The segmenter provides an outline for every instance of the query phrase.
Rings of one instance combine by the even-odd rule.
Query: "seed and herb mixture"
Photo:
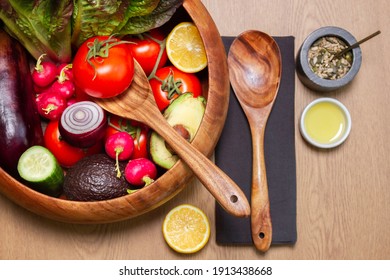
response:
[[[352,53],[348,52],[340,57],[337,57],[334,55],[346,48],[347,46],[343,41],[336,37],[322,37],[313,44],[309,50],[308,57],[308,61],[311,68],[313,72],[322,78],[327,79],[333,80],[341,78],[350,70],[352,62]]]

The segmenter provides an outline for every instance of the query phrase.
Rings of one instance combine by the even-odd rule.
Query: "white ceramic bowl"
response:
[[[306,141],[314,146],[325,149],[337,147],[345,141],[350,134],[352,123],[350,114],[347,108],[339,101],[333,98],[318,98],[306,106],[301,115],[300,120],[300,130],[301,134]]]

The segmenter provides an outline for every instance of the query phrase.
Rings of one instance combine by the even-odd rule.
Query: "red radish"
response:
[[[67,101],[67,107],[68,107],[78,102],[76,99],[77,98],[71,97],[73,98],[69,98]]]
[[[50,120],[56,120],[60,119],[61,116],[67,106],[66,100],[61,96],[54,93],[50,91],[47,91],[40,94],[36,97],[36,103],[38,110],[39,114],[43,117]]]
[[[39,87],[44,88],[48,86],[55,81],[57,74],[57,69],[56,65],[52,62],[48,61],[42,62],[43,57],[47,54],[42,54],[38,59],[35,67],[32,73],[32,78],[34,82],[34,84],[38,86]]]
[[[66,99],[72,98],[75,92],[75,88],[74,83],[68,80],[62,81],[58,80],[54,82],[51,87],[50,90],[62,96]]]
[[[126,166],[125,171],[125,177],[128,182],[133,185],[138,187],[142,187],[148,185],[153,182],[157,175],[157,169],[154,163],[150,160],[146,158],[137,158],[139,159],[130,160]]]
[[[65,76],[67,80],[73,81],[73,77],[72,64],[61,63],[57,68],[57,76],[60,76],[62,71],[63,73],[64,71]]]
[[[36,94],[40,94],[44,92],[49,91],[50,87],[51,86],[44,87],[40,87],[35,84],[33,84],[34,92]]]
[[[107,118],[103,109],[95,103],[91,101],[81,101],[73,104],[66,108],[61,117],[59,125],[59,131],[64,140],[74,146],[81,148],[87,148],[92,146],[102,139],[105,135],[107,123]]]
[[[143,158],[149,158],[148,149],[148,137],[149,127],[142,123],[135,121],[136,120],[124,119],[115,115],[108,115],[108,125],[105,138],[107,139],[111,134],[117,133],[121,131],[126,132],[131,135],[134,141],[134,150],[132,155],[130,159]]]
[[[116,160],[117,177],[120,178],[121,174],[119,166],[119,161],[127,160],[131,157],[134,150],[134,142],[132,137],[126,132],[120,132],[113,134],[108,137],[105,143],[105,150],[108,156]]]
[[[69,65],[64,66],[60,72],[57,79],[52,85],[50,89],[54,92],[61,95],[66,99],[72,98],[75,93],[75,86],[73,82],[70,78],[71,74],[70,74],[65,71],[70,71],[69,67],[71,67],[71,64],[67,64]]]

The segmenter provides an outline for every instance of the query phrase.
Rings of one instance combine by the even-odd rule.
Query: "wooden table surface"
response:
[[[327,95],[339,99],[349,108],[353,122],[352,132],[347,142],[337,149],[326,151],[319,151],[308,146],[299,133],[298,126],[295,131],[297,171],[297,220],[298,240],[294,246],[272,246],[266,254],[260,254],[251,246],[218,246],[215,241],[214,199],[195,179],[176,197],[161,207],[138,218],[113,224],[97,225],[81,225],[65,224],[39,217],[16,205],[0,194],[0,259],[390,259],[390,165],[389,161],[390,111],[390,54],[388,50],[390,45],[390,7],[387,0],[347,0],[341,1],[321,0],[244,0],[202,0],[215,21],[222,35],[237,35],[246,29],[256,29],[276,36],[291,35],[295,36],[295,53],[307,35],[315,29],[327,25],[333,25],[348,29],[358,40],[379,29],[383,33],[362,45],[363,61],[360,72],[351,85],[344,89]],[[188,256],[175,253],[166,246],[161,233],[163,218],[170,209],[181,203],[190,203],[201,207],[209,217],[211,225],[211,238],[206,247],[197,254]],[[296,77],[295,116],[296,126],[301,111],[310,101],[322,95],[306,89]]]

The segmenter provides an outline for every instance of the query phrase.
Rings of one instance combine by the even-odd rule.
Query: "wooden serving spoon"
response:
[[[260,251],[265,252],[269,249],[272,239],[272,228],[266,171],[264,156],[264,136],[266,124],[278,91],[281,75],[281,58],[278,46],[272,37],[259,31],[249,30],[239,35],[232,43],[228,56],[229,76],[233,89],[248,120],[252,137],[253,160],[252,175],[251,202],[251,225],[252,237],[255,247]]]
[[[133,81],[130,87],[123,93],[115,97],[101,99],[95,98],[94,101],[107,111],[113,113],[122,117],[139,121],[147,125],[160,135],[189,167],[209,191],[227,212],[238,217],[245,217],[250,215],[250,207],[245,195],[239,187],[219,168],[175,131],[168,123],[158,109],[148,80],[140,65],[135,60],[135,72]]]

